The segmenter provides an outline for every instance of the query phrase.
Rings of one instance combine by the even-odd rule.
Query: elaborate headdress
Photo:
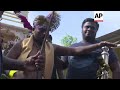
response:
[[[56,12],[52,13],[51,13],[47,16],[46,17],[42,15],[37,16],[34,20],[33,23],[34,25],[37,21],[38,24],[42,24],[49,25],[49,21],[50,23],[50,31],[52,32],[59,27],[60,23],[60,15]],[[52,20],[51,18],[52,16]],[[53,16],[53,14],[54,14],[54,15]],[[50,20],[51,20],[51,21],[50,22]]]
[[[55,11],[53,12],[52,12],[45,18],[50,22],[50,30],[52,32],[59,27],[61,18],[59,14]],[[51,19],[51,23],[50,20],[50,18]],[[52,20],[51,18],[52,17]]]
[[[53,12],[48,15],[49,16],[43,17],[45,16],[40,16],[36,17],[33,24],[36,22],[39,24],[39,23],[42,24],[46,24],[47,25],[47,29],[45,35],[45,37],[42,44],[41,48],[39,52],[42,53],[44,50],[44,48],[46,44],[45,45],[46,41],[46,40],[49,34],[49,31],[53,32],[53,31],[57,29],[60,24],[60,16],[57,12],[53,11]],[[45,63],[45,68],[45,72],[44,70],[45,76],[46,78],[46,74],[47,76],[49,75],[47,74],[46,73],[48,71],[48,67],[47,68],[46,66],[49,66],[46,64],[49,62]],[[39,78],[40,74],[39,76],[39,67],[40,66],[36,65],[37,71],[37,75],[36,73],[37,76],[35,77]],[[49,61],[48,59],[47,61]],[[48,43],[48,45],[49,45],[49,44]],[[47,46],[46,45],[46,47],[47,47]]]
[[[33,26],[35,23],[42,24],[46,24],[47,26],[48,22],[47,19],[44,17],[46,16],[40,15],[36,17],[33,22]]]

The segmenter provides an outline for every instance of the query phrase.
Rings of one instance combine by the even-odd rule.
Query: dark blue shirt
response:
[[[100,57],[102,52],[102,49],[96,49],[96,50],[89,53],[90,54],[85,54],[78,56],[69,56],[65,58],[67,59],[69,64],[68,65],[67,79],[97,79],[97,74],[96,76],[97,71],[99,68],[98,57]],[[110,48],[109,55],[110,53],[109,58],[109,63],[111,63],[116,60],[117,60],[116,56]],[[81,46],[90,45],[90,44],[83,42],[78,42],[80,43],[76,43],[71,46],[72,47],[76,47]]]

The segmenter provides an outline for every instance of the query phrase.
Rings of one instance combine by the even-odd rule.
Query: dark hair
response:
[[[52,36],[50,35],[48,37],[52,42]]]
[[[47,23],[48,23],[48,22],[45,16],[41,15],[39,15],[34,19],[33,24],[34,27],[36,23],[40,24]]]
[[[82,28],[83,26],[86,22],[94,22],[96,24],[97,28],[98,31],[99,26],[98,22],[95,22],[93,18],[86,18],[82,23]]]

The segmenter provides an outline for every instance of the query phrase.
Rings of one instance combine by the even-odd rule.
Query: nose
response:
[[[87,28],[88,32],[89,31],[93,29],[90,27]]]
[[[40,27],[39,30],[43,33],[45,33],[47,28],[44,26]]]
[[[92,31],[96,30],[95,29],[93,26],[89,26],[88,25],[87,30]]]

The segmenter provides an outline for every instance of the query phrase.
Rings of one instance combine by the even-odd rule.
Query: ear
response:
[[[35,30],[35,26],[33,22],[33,32]]]

